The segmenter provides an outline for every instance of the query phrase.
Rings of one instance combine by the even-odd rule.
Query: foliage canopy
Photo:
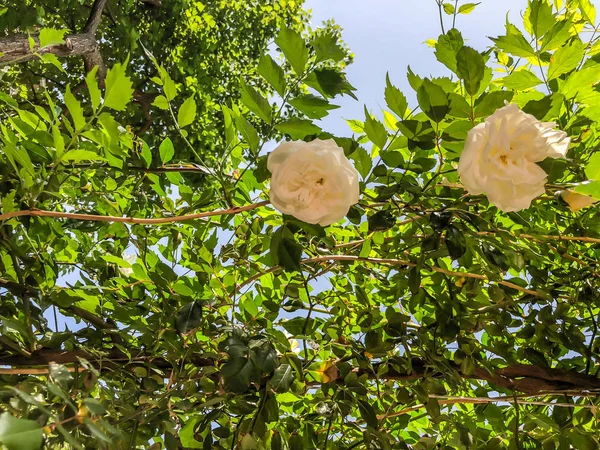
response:
[[[459,30],[461,14],[477,14],[476,3],[439,2],[442,35],[430,43],[449,76],[427,79],[407,69],[416,105],[386,78],[384,111],[349,121],[352,137],[331,136],[318,122],[332,111],[339,95],[356,96],[343,70],[353,59],[333,21],[313,31],[300,2],[291,0],[61,1],[8,1],[0,11],[2,77],[0,81],[0,202],[0,446],[12,450],[80,448],[223,449],[597,449],[600,445],[597,416],[600,357],[598,273],[600,217],[596,206],[573,212],[559,194],[569,189],[599,199],[600,48],[594,7],[589,0],[528,0],[520,26],[512,24],[484,50],[467,46]],[[506,214],[491,206],[484,195],[467,195],[455,170],[469,130],[509,101],[543,121],[554,121],[573,138],[567,158],[540,162],[549,178],[545,193],[528,210]],[[269,206],[265,143],[283,139],[334,138],[361,174],[361,199],[343,221],[325,228],[282,215]]]

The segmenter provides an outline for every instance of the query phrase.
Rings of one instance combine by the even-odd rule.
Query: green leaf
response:
[[[270,124],[272,119],[272,110],[268,100],[257,91],[242,80],[241,83],[241,102],[251,111],[268,124]]]
[[[306,115],[308,117],[312,119],[321,119],[327,116],[330,110],[339,108],[339,106],[330,104],[326,99],[309,94],[295,98],[289,101],[289,104]]]
[[[575,41],[569,46],[559,48],[550,59],[550,65],[548,71],[548,80],[551,80],[571,71],[575,69],[581,61],[585,53],[586,45],[579,41]]]
[[[271,387],[275,392],[279,393],[283,393],[288,391],[292,384],[294,380],[294,372],[292,367],[288,364],[281,364],[275,371],[269,382]]]
[[[425,79],[417,93],[417,99],[421,108],[426,115],[437,123],[441,122],[446,116],[450,108],[449,100],[447,95],[441,87],[433,83],[429,79]]]
[[[45,63],[50,64],[57,68],[60,72],[66,73],[65,69],[60,61],[56,55],[52,53],[45,53],[41,55],[41,60]]]
[[[369,113],[365,105],[364,110],[366,119],[364,125],[364,129],[367,136],[375,145],[381,149],[383,149],[387,143],[388,135],[384,125],[380,122],[372,117]]]
[[[378,423],[377,415],[374,409],[367,401],[363,400],[358,400],[358,407],[360,414],[362,418],[366,423],[369,427],[377,429]]]
[[[355,165],[357,170],[364,180],[366,179],[370,172],[372,168],[373,160],[364,148],[358,147],[349,157],[355,161]]]
[[[457,73],[457,53],[464,47],[464,41],[460,32],[453,28],[445,34],[440,36],[436,44],[436,49],[435,53],[437,60],[449,68],[452,72]]]
[[[391,228],[395,225],[396,221],[396,217],[388,210],[382,210],[384,211],[379,211],[372,215],[368,219],[368,228],[370,232],[381,231],[385,231]]]
[[[569,100],[577,97],[579,100],[584,99],[587,95],[592,94],[593,86],[600,81],[600,66],[593,66],[571,73],[564,84],[560,88],[560,92]]]
[[[465,14],[463,15],[469,14],[474,11],[475,7],[481,3],[479,2],[477,3],[466,3],[460,6],[458,10],[459,15],[460,14]]]
[[[151,167],[152,159],[152,154],[150,148],[146,142],[142,142],[141,155],[147,168]]]
[[[464,82],[466,92],[472,96],[478,92],[485,74],[485,63],[482,55],[471,47],[465,46],[457,53],[457,74]]]
[[[499,82],[505,87],[512,90],[524,90],[529,89],[543,83],[535,74],[528,70],[520,70],[514,72],[510,75],[499,80]]]
[[[195,119],[196,115],[196,103],[194,99],[194,93],[189,98],[184,101],[178,112],[177,121],[180,128],[182,128],[193,123]]]
[[[496,38],[490,38],[495,43],[497,48],[505,52],[518,57],[535,57],[535,52],[533,48],[518,29],[515,29],[503,36]]]
[[[453,15],[455,12],[455,6],[450,3],[443,3],[443,6],[442,4],[445,13],[449,15]]]
[[[407,100],[405,96],[399,89],[392,85],[388,74],[386,74],[386,79],[385,100],[387,104],[391,111],[395,113],[400,119],[404,118],[404,115],[408,106]]]
[[[86,417],[85,419],[84,417],[84,422],[94,437],[103,441],[107,443],[112,444],[112,439],[108,436],[106,434],[101,428],[96,425],[93,421]]]
[[[179,310],[175,319],[175,327],[179,333],[186,334],[198,327],[202,318],[203,311],[203,307],[202,303],[198,301],[195,301],[186,305]]]
[[[221,374],[225,390],[229,392],[238,393],[242,393],[246,391],[250,383],[252,374],[255,369],[250,359],[240,356],[236,357],[230,357],[221,370]]]
[[[101,92],[98,86],[96,76],[99,66],[95,66],[87,75],[85,79],[88,87],[88,90],[94,112],[98,110],[101,102]]]
[[[316,62],[320,62],[329,60],[333,60],[335,62],[340,62],[345,58],[346,54],[343,48],[338,43],[337,37],[329,33],[325,34],[320,34],[315,37],[311,43],[316,55]]]
[[[234,116],[234,120],[236,127],[251,150],[252,152],[256,152],[258,148],[260,141],[259,135],[253,125],[244,117],[238,114]]]
[[[174,82],[167,71],[163,66],[159,66],[160,81],[162,84],[164,93],[169,102],[174,100],[178,94],[179,86],[178,84]]]
[[[119,111],[123,111],[130,102],[132,98],[134,90],[131,80],[126,74],[126,67],[121,64],[115,64],[110,70],[109,68],[106,78],[106,90],[104,102],[104,106]]]
[[[18,419],[7,412],[0,414],[0,444],[4,445],[9,450],[37,450],[41,449],[43,440],[43,431],[41,425],[37,422],[32,420]]]
[[[307,136],[321,133],[321,128],[313,124],[312,121],[304,119],[293,118],[275,126],[276,129],[288,135],[295,140],[299,139],[303,139]]]
[[[467,248],[464,233],[454,226],[450,225],[447,230],[445,242],[449,253],[451,258],[455,260],[463,256]]]
[[[334,69],[317,69],[309,74],[305,80],[306,84],[316,90],[324,96],[331,98],[341,94],[342,95],[348,95],[356,99],[357,99],[353,92],[356,89],[348,82],[343,74]]]
[[[300,272],[302,270],[300,262],[303,250],[302,246],[296,242],[293,238],[289,238],[284,235],[279,246],[278,251],[279,263],[284,269],[284,270],[289,272],[296,271]]]
[[[550,30],[551,31],[547,32],[542,40],[540,52],[554,50],[562,46],[571,36],[570,27],[571,29],[572,23],[568,20],[562,20],[556,22]]]
[[[595,28],[596,11],[595,7],[590,0],[578,0],[579,5],[579,9],[582,15],[591,26]]]
[[[82,130],[85,126],[86,122],[83,111],[79,101],[77,100],[71,92],[70,86],[68,84],[64,97],[65,103],[71,115],[76,131]]]
[[[587,177],[592,180],[600,181],[600,153],[594,153],[589,160],[585,168],[585,172]]]
[[[171,139],[167,137],[162,142],[159,147],[159,153],[162,164],[165,164],[171,160],[174,156],[174,147]]]
[[[283,97],[285,92],[285,77],[284,72],[282,69],[269,54],[262,54],[259,61],[258,68],[258,72],[275,90],[279,95]]]
[[[597,200],[600,200],[600,181],[595,181],[577,186],[574,190],[578,193],[590,196]]]
[[[308,59],[308,49],[304,40],[298,32],[288,28],[283,28],[275,39],[275,43],[282,51],[295,73],[299,76],[303,75]]]
[[[546,34],[552,27],[555,23],[555,18],[552,10],[552,6],[545,0],[529,0],[527,9],[525,10],[524,21],[526,30],[535,37],[540,38]]]
[[[61,156],[61,161],[65,162],[68,161],[75,163],[82,161],[105,161],[104,157],[92,151],[76,149],[77,150],[70,150]]]
[[[64,37],[67,32],[65,29],[61,30],[50,28],[43,28],[39,34],[39,42],[40,48],[55,45],[60,45],[65,43]]]
[[[169,108],[169,102],[166,97],[162,95],[158,95],[154,100],[153,104],[152,105],[157,107],[162,110],[168,110]]]

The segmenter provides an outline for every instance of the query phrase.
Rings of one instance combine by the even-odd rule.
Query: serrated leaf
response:
[[[385,99],[386,103],[392,112],[394,112],[400,119],[404,118],[404,115],[408,106],[407,100],[405,96],[399,89],[392,85],[388,74],[386,74],[386,78]]]
[[[258,148],[260,141],[259,135],[254,127],[247,119],[240,115],[235,115],[234,120],[236,127],[251,150],[255,152]]]
[[[309,94],[307,95],[300,96],[289,101],[289,104],[306,115],[308,117],[312,119],[321,119],[327,116],[330,110],[339,108],[339,106],[330,104],[326,99]]]
[[[464,82],[466,92],[470,95],[474,95],[478,92],[485,74],[485,63],[481,54],[471,47],[465,46],[457,53],[457,74]]]
[[[312,46],[317,56],[316,61],[319,62],[330,60],[337,62],[339,62],[343,60],[345,56],[345,51],[338,43],[338,38],[328,33],[317,35],[312,41]]]
[[[550,59],[550,65],[548,71],[548,80],[551,80],[571,71],[577,67],[581,61],[585,53],[586,45],[579,41],[575,41],[569,46],[559,48]]]
[[[39,34],[39,42],[40,48],[55,45],[60,45],[65,43],[64,37],[68,31],[64,29],[59,30],[52,28],[43,28]]]
[[[528,70],[520,70],[514,72],[508,76],[501,79],[499,81],[503,86],[509,89],[514,90],[524,90],[529,89],[543,83],[544,82],[535,75],[535,74]]]
[[[284,96],[285,90],[285,76],[283,70],[269,54],[262,54],[259,61],[258,68],[258,72],[275,90],[280,96]]]
[[[242,80],[241,83],[241,102],[251,111],[267,123],[271,123],[272,117],[272,109],[267,99],[261,94]]]
[[[180,128],[182,128],[193,123],[195,119],[196,115],[196,104],[193,93],[189,98],[184,101],[180,108],[178,112],[177,121]]]
[[[65,105],[66,104],[74,124],[76,131],[82,130],[85,126],[86,122],[82,108],[80,102],[76,99],[72,93],[69,85],[68,84],[64,96]]]
[[[571,37],[571,33],[570,29],[572,24],[569,20],[562,20],[556,22],[550,30],[543,36],[540,52],[554,50],[560,47]],[[531,54],[526,56],[532,56]]]
[[[457,72],[457,64],[456,60],[457,54],[464,45],[464,40],[460,32],[455,29],[451,29],[445,34],[440,36],[435,46],[436,49],[435,54],[438,61],[439,61],[455,73]]]
[[[383,149],[388,139],[388,135],[384,125],[380,122],[372,117],[368,111],[365,106],[364,110],[365,114],[364,130],[368,138],[372,142],[381,149]]]
[[[524,21],[526,30],[535,37],[540,38],[546,34],[555,23],[555,18],[552,10],[552,6],[545,0],[529,0],[527,9],[525,10]]]
[[[134,93],[133,85],[130,78],[126,74],[126,67],[121,64],[115,64],[110,70],[109,68],[106,78],[106,90],[104,102],[104,106],[119,111],[123,111],[130,102]]]
[[[165,96],[161,95],[160,95],[155,98],[153,103],[152,104],[152,105],[157,107],[162,110],[168,110],[169,108],[169,102]]]
[[[292,68],[297,75],[302,75],[306,66],[308,59],[308,49],[304,40],[298,32],[288,28],[283,28],[275,39],[276,45],[281,49]]]
[[[101,101],[101,92],[98,86],[96,76],[99,66],[95,66],[87,75],[85,79],[88,89],[93,110],[96,111],[100,105]]]
[[[275,128],[280,131],[289,135],[294,140],[298,139],[302,139],[307,136],[321,133],[321,128],[314,124],[309,120],[294,118],[290,119],[277,125]]]
[[[146,167],[148,168],[151,166],[152,160],[152,154],[150,148],[146,142],[142,142],[141,155]]]
[[[165,164],[171,160],[174,156],[174,147],[171,139],[167,137],[162,142],[159,147],[159,153],[162,164]]]
[[[438,123],[442,121],[446,116],[450,108],[448,96],[441,87],[433,83],[429,79],[425,79],[417,93],[417,98],[422,111],[431,119]]]
[[[333,98],[338,95],[348,95],[355,99],[357,99],[353,92],[355,89],[346,79],[344,74],[334,69],[325,68],[323,69],[317,69],[310,73],[306,78],[305,83],[317,91],[325,97]]]
[[[524,37],[521,32],[517,30],[504,36],[501,36],[497,38],[491,38],[499,49],[505,52],[518,57],[535,57],[535,50]]]

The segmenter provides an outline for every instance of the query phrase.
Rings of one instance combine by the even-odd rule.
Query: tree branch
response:
[[[92,9],[90,16],[83,30],[83,33],[93,35],[95,35],[98,27],[101,20],[102,14],[107,0],[95,0]]]
[[[477,368],[471,373],[463,373],[458,364],[451,360],[447,360],[443,363],[462,378],[483,380],[509,391],[518,391],[530,394],[536,394],[542,392],[551,392],[555,394],[566,394],[581,395],[582,391],[600,391],[600,379],[571,370],[548,368],[523,364],[516,364],[490,372],[482,368]],[[11,373],[31,373],[29,372],[18,372],[18,368],[32,368],[49,365],[51,361],[60,364],[73,364],[84,358],[95,366],[110,370],[119,367],[123,367],[125,363],[148,363],[159,369],[170,370],[186,364],[193,364],[197,367],[212,367],[219,364],[218,360],[196,356],[180,361],[170,361],[161,357],[156,357],[137,351],[132,351],[130,356],[117,349],[95,353],[82,350],[69,351],[41,349],[33,352],[31,356],[21,355],[0,356],[0,365],[12,367]],[[397,368],[402,361],[392,360],[374,365],[367,369],[357,367],[350,370],[360,376],[365,375],[371,379],[375,378],[399,381],[411,381],[423,378],[445,378],[449,376],[448,371],[439,371],[422,359],[412,358],[408,370],[401,370]],[[332,366],[327,373],[333,375],[335,383],[343,383],[343,378],[335,378],[339,374],[336,367]],[[321,385],[323,381],[316,381],[308,384]]]
[[[49,217],[63,219],[68,219],[85,221],[130,223],[131,224],[157,225],[169,223],[200,219],[215,216],[230,215],[252,210],[268,205],[270,201],[263,201],[254,204],[222,210],[179,216],[156,218],[147,218],[149,219],[128,217],[106,216],[88,214],[68,213],[35,209],[16,211],[0,215],[0,221],[7,220],[13,218],[26,216],[39,217]]]

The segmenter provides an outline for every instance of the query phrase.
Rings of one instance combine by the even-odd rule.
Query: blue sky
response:
[[[355,62],[347,69],[348,81],[357,88],[358,102],[348,97],[334,102],[342,107],[332,112],[322,123],[322,128],[337,135],[348,136],[351,132],[343,118],[364,119],[363,105],[365,104],[371,113],[378,115],[385,104],[383,97],[386,71],[390,74],[391,81],[405,93],[414,106],[414,96],[406,80],[407,66],[411,66],[414,73],[424,76],[449,76],[449,71],[435,59],[433,52],[424,42],[429,39],[436,39],[441,33],[436,0],[305,0],[305,7],[312,10],[312,25],[316,27],[325,20],[334,19],[344,30],[343,37],[355,55]],[[456,27],[462,32],[467,44],[481,51],[491,44],[490,38],[503,34],[507,11],[511,21],[522,28],[521,14],[527,6],[527,0],[482,0],[471,14],[458,16]],[[451,17],[445,16],[446,25],[451,26]],[[467,2],[460,0],[459,5]]]

